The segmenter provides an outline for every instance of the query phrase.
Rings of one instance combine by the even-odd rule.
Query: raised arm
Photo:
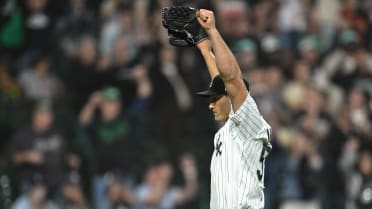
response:
[[[241,71],[233,54],[221,36],[217,29],[215,25],[215,18],[213,12],[208,10],[201,9],[197,14],[198,21],[208,35],[211,42],[214,53],[216,57],[215,60],[218,71],[221,77],[224,82],[227,92],[231,100],[232,105],[234,112],[238,109],[245,100],[247,95],[247,90],[245,86],[242,78]]]
[[[176,192],[176,204],[181,205],[193,199],[195,196],[197,192],[198,188],[198,172],[195,160],[193,155],[189,153],[185,153],[187,154],[183,154],[180,160],[180,167],[182,172],[185,179],[185,184],[183,188],[178,188]]]
[[[201,53],[205,61],[210,75],[212,79],[217,75],[219,74],[219,72],[217,68],[215,57],[212,51],[212,45],[210,40],[206,39],[197,44],[197,46]]]
[[[85,126],[89,125],[92,122],[93,118],[94,112],[101,102],[101,95],[99,91],[92,93],[89,100],[88,101],[84,106],[81,111],[79,115],[79,121],[80,125]]]

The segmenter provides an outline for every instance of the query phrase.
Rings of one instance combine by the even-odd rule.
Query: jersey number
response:
[[[267,155],[271,150],[272,149],[268,146],[264,144],[262,148],[259,161],[261,165],[260,167],[261,168],[257,170],[257,174],[259,181],[262,181],[264,172],[264,162]],[[269,130],[267,130],[268,140],[270,140],[270,134]]]
[[[265,144],[262,148],[260,157],[259,161],[261,165],[260,169],[257,170],[257,174],[259,181],[261,181],[263,177],[264,168],[265,152]]]

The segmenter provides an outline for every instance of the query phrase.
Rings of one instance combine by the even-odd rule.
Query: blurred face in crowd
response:
[[[246,13],[247,9],[247,4],[243,1],[220,1],[217,6],[217,18],[219,25],[219,29],[221,33],[231,38],[238,38],[244,36],[248,31],[249,25],[247,15]]]
[[[76,184],[68,183],[63,186],[62,191],[65,198],[70,201],[75,203],[79,203],[80,202],[79,200],[83,199],[83,193],[79,184]]]
[[[92,38],[87,37],[83,39],[80,44],[79,55],[80,55],[80,59],[84,64],[89,65],[94,63],[96,59],[97,55],[97,48],[95,40]]]
[[[163,162],[163,163],[156,165],[151,166],[148,170],[146,174],[145,179],[146,183],[152,186],[157,187],[155,186],[165,185],[169,183],[173,175],[173,169],[171,164],[167,162]]]
[[[107,194],[110,200],[114,202],[118,201],[120,198],[121,193],[122,189],[122,185],[118,182],[114,182],[113,184],[108,187],[108,194]]]
[[[106,121],[111,121],[115,119],[120,115],[121,111],[121,102],[118,100],[105,100],[103,101],[102,102],[100,108],[103,120]]]
[[[262,92],[263,92],[266,87],[266,83],[264,79],[265,79],[263,71],[261,68],[255,67],[247,72],[247,77],[249,78],[250,88],[252,95],[258,94]]]
[[[35,112],[32,119],[32,123],[34,131],[38,132],[42,132],[41,133],[49,129],[52,125],[54,119],[54,115],[52,111],[50,110],[40,110]]]
[[[308,140],[304,134],[300,133],[296,133],[294,137],[291,149],[291,153],[295,156],[303,156],[306,152],[309,145]]]
[[[157,180],[156,166],[153,166],[149,168],[146,173],[145,178],[146,183],[150,185],[155,185]]]
[[[295,64],[294,74],[295,80],[302,82],[306,82],[307,81],[309,77],[309,73],[310,69],[309,65],[302,61],[299,62]]]
[[[29,9],[35,12],[43,10],[46,4],[47,0],[28,0],[27,3]]]
[[[282,81],[282,75],[279,68],[275,66],[272,67],[271,66],[265,74],[265,82],[271,90],[272,89],[279,89],[281,87]]]
[[[303,50],[301,53],[302,58],[307,61],[307,62],[312,64],[316,64],[316,63],[318,59],[318,55],[315,49],[305,49],[307,50]]]
[[[305,100],[304,101],[304,105],[307,111],[311,112],[312,113],[316,113],[320,112],[324,104],[323,97],[319,91],[319,90],[314,87],[309,87],[307,90],[305,98],[307,99]]]
[[[358,70],[363,72],[367,74],[368,74],[369,62],[369,58],[368,51],[365,49],[361,48],[357,50],[355,54],[355,59]]]
[[[49,67],[48,61],[44,58],[41,58],[35,63],[34,68],[35,72],[40,73],[38,74],[43,74],[47,72]]]
[[[353,88],[349,94],[348,99],[348,101],[350,109],[359,109],[364,107],[365,105],[365,99],[363,93],[363,92],[356,88]]]
[[[173,169],[171,164],[166,162],[167,163],[164,163],[160,165],[159,164],[158,171],[158,179],[159,177],[164,184],[168,184],[170,181],[173,175]]]
[[[372,156],[370,152],[366,151],[365,151],[361,153],[361,155],[359,163],[360,170],[362,174],[362,175],[366,176],[370,176],[372,173]]]
[[[31,187],[29,191],[29,198],[31,203],[34,207],[39,208],[43,203],[46,199],[47,191],[46,187],[43,185],[35,185]]]
[[[130,10],[126,10],[122,12],[120,18],[120,24],[122,28],[122,30],[126,32],[126,31],[130,31],[132,27],[133,16],[131,11]]]
[[[219,122],[227,121],[228,119],[231,108],[230,100],[228,96],[224,95],[218,95],[210,97],[209,105],[209,109],[213,112],[214,116],[214,119]]]
[[[70,4],[72,8],[76,9],[80,9],[84,8],[85,1],[83,0],[70,0]]]
[[[243,51],[236,54],[237,61],[239,65],[242,70],[242,71],[246,71],[250,69],[255,66],[256,62],[256,53],[255,51],[245,50],[247,51]]]
[[[117,65],[124,65],[128,63],[133,57],[135,53],[134,52],[135,49],[133,47],[130,42],[131,41],[129,37],[121,37],[115,41],[113,51],[113,62]]]

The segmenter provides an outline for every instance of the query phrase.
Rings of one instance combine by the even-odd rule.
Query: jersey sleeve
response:
[[[246,98],[242,105],[238,109],[236,112],[231,114],[230,118],[235,126],[239,128],[239,132],[246,138],[255,139],[265,138],[269,138],[266,130],[270,130],[270,127],[263,118],[259,111],[256,103],[249,93],[248,93]]]

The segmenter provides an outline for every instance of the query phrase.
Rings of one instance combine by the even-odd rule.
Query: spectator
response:
[[[340,9],[341,9],[341,5],[340,1],[336,0],[320,0],[316,2],[315,8],[315,12],[318,18],[318,21],[320,25],[322,43],[326,44],[325,45],[325,48],[327,51],[331,49],[334,45],[335,43],[335,39],[337,31],[339,24],[339,19],[341,14]]]
[[[133,176],[131,164],[133,158],[131,150],[133,150],[133,139],[130,134],[131,128],[130,130],[129,118],[125,116],[122,108],[121,95],[118,89],[114,87],[106,87],[100,91],[92,94],[89,100],[83,108],[80,114],[79,122],[88,136],[91,143],[94,148],[94,160],[96,164],[93,187],[94,208],[109,209],[111,204],[106,193],[107,184],[105,176],[109,172],[117,170],[124,173],[127,176]],[[94,116],[97,109],[101,110],[99,116]]]
[[[280,89],[283,89],[284,81],[281,69],[275,66],[271,66],[266,69],[263,75],[263,79],[261,82],[266,84],[264,91],[260,92],[256,95],[255,94],[255,99],[261,108],[262,113],[264,117],[271,121],[271,126],[274,130],[280,126],[280,124],[285,123],[289,120],[289,113],[283,99],[280,95],[281,95]]]
[[[119,7],[119,11],[117,15],[113,16],[115,17],[103,25],[102,30],[100,44],[100,49],[102,53],[104,59],[107,59],[115,64],[115,62],[122,59],[126,59],[125,62],[130,62],[135,56],[138,45],[138,41],[134,32],[133,19],[133,14],[131,9],[125,7],[123,8]],[[126,50],[122,50],[121,53],[126,53],[125,56],[115,57],[116,52],[114,51],[121,49],[117,47],[125,47]],[[125,44],[125,46],[121,45]]]
[[[293,77],[294,79],[289,82],[284,86],[283,91],[283,97],[291,112],[294,113],[298,112],[300,110],[302,101],[304,101],[306,89],[309,84],[310,74],[311,76],[310,68],[309,64],[302,61],[298,61],[295,65],[293,71]]]
[[[371,169],[372,162],[371,151],[371,147],[364,143],[361,139],[351,135],[345,144],[342,155],[340,159],[340,165],[345,177],[346,184],[347,198],[347,202],[346,209],[362,209],[367,208],[371,206],[371,201],[366,195],[371,188],[372,167]]]
[[[352,88],[349,93],[347,100],[347,105],[350,123],[350,125],[352,128],[352,132],[359,135],[364,136],[368,138],[372,135],[371,130],[372,125],[370,119],[372,114],[370,109],[368,106],[369,103],[368,98],[368,94],[364,91],[358,88]]]
[[[15,167],[19,183],[23,192],[27,192],[29,181],[29,177],[36,172],[41,173],[45,179],[45,184],[52,195],[55,195],[59,187],[67,167],[69,164],[69,159],[74,158],[74,155],[68,153],[68,150],[66,146],[66,140],[61,132],[56,127],[54,123],[54,111],[50,103],[46,101],[41,101],[35,108],[33,112],[31,124],[26,127],[17,130],[11,141],[10,148],[10,158]]]
[[[52,29],[54,24],[52,18],[48,12],[47,7],[48,0],[27,0],[26,2],[25,21],[24,19],[25,25],[25,41],[26,55],[32,50],[46,50],[50,49]]]
[[[190,154],[184,154],[181,158],[179,164],[185,180],[185,186],[181,187],[172,186],[170,183],[173,175],[173,168],[169,161],[161,161],[154,164],[149,167],[146,172],[143,181],[133,192],[125,188],[123,192],[123,197],[125,201],[129,202],[133,209],[172,209],[184,204],[194,198],[198,188],[196,163],[193,156]]]
[[[1,59],[0,64],[0,121],[0,127],[2,127],[0,130],[0,135],[5,139],[9,139],[12,132],[13,126],[16,120],[16,115],[17,109],[20,105],[22,100],[22,94],[21,89],[11,74],[8,63]],[[6,143],[2,143],[2,149]]]
[[[220,21],[219,27],[222,34],[229,40],[233,40],[242,38],[248,35],[249,31],[248,14],[248,4],[244,1],[234,0],[232,1],[216,1],[215,7],[218,12],[218,16],[217,17]]]
[[[372,35],[372,12],[371,14],[372,6],[372,1],[365,1],[363,5],[362,7],[361,5],[362,10],[366,13],[367,13],[368,25],[368,30],[366,36],[367,37],[371,37]],[[369,38],[367,38],[367,42],[366,45],[369,52],[372,52],[372,40]]]
[[[322,159],[315,147],[310,138],[303,133],[300,132],[295,135],[286,160],[285,167],[280,175],[282,176],[282,188],[280,192],[282,201],[280,208],[283,209],[292,209],[298,208],[315,209],[320,208],[319,204],[316,200],[319,191],[315,183],[319,180],[320,173],[322,165]]]
[[[152,138],[166,146],[170,146],[182,138],[182,134],[184,130],[182,113],[185,112],[191,108],[192,102],[191,96],[189,91],[183,78],[180,74],[177,65],[176,50],[167,46],[163,46],[159,52],[159,62],[152,70],[151,74],[154,86],[154,93],[151,106],[151,118],[155,121],[149,121],[152,125],[149,133]],[[158,118],[162,118],[162,120],[157,120]]]
[[[57,76],[51,72],[49,68],[49,63],[47,59],[44,54],[38,54],[34,59],[32,64],[31,69],[24,70],[19,76],[18,81],[21,86],[26,98],[31,100],[36,101],[43,99],[50,100],[57,100],[61,95],[63,91],[63,85]]]
[[[25,35],[23,29],[23,25],[22,14],[16,2],[10,0],[6,0],[0,7],[2,14],[0,18],[0,46],[3,48],[7,48],[10,52],[15,49],[15,51],[20,48],[23,44]]]
[[[106,72],[100,70],[98,65],[99,53],[97,48],[97,44],[95,38],[90,36],[83,36],[78,44],[77,48],[77,52],[74,57],[71,58],[69,63],[65,70],[63,77],[63,79],[66,85],[66,90],[72,101],[73,109],[76,114],[83,106],[93,92],[99,89],[108,84],[112,83],[113,79],[111,73]]]
[[[73,171],[66,175],[63,185],[62,183],[62,197],[60,201],[60,209],[88,209],[89,207],[81,185],[81,181],[80,176],[76,171]]]
[[[245,39],[241,39],[236,42],[232,47],[232,50],[236,56],[237,61],[241,69],[243,74],[244,74],[249,71],[256,66],[257,58],[257,47],[254,41],[250,39],[246,38]]]
[[[301,39],[297,47],[300,55],[300,59],[304,60],[306,62],[310,65],[312,70],[314,70],[319,66],[321,53],[323,52],[323,47],[321,43],[319,38],[315,35],[308,35]]]
[[[281,38],[282,48],[285,50],[290,50],[295,53],[296,47],[300,39],[304,33],[306,29],[307,25],[306,16],[307,15],[305,6],[303,1],[297,0],[284,0],[280,8],[278,16],[279,26],[281,33]]]
[[[123,175],[129,182],[133,180],[134,175],[133,170],[133,161],[135,145],[137,142],[135,137],[135,130],[131,123],[130,112],[125,112],[123,108],[123,102],[120,91],[114,87],[104,87],[101,91],[93,93],[90,98],[81,111],[79,119],[80,125],[89,138],[94,148],[94,160],[96,163],[93,191],[94,204],[95,208],[104,209],[112,207],[112,203],[105,192],[107,187],[107,178],[104,177],[110,172],[117,171]],[[151,94],[151,85],[146,77],[146,72],[138,72],[145,69],[137,69],[134,77],[138,85],[137,100],[132,104],[125,104],[129,106],[128,110],[133,110],[140,113],[144,111],[147,105],[147,101]],[[100,115],[95,115],[96,110],[100,111]]]
[[[78,51],[76,47],[79,45],[79,42],[82,37],[87,34],[95,34],[96,32],[95,19],[92,12],[86,8],[86,0],[69,0],[69,8],[65,15],[61,17],[58,21],[56,25],[56,36],[59,37],[57,42],[61,43],[61,47],[65,55],[69,56],[69,57],[77,55],[73,54]]]
[[[365,36],[367,31],[368,23],[366,18],[364,14],[363,15],[360,9],[361,3],[357,1],[351,0],[344,0],[342,3],[341,11],[341,15],[343,22],[345,28],[347,28],[355,30],[357,34],[359,42],[362,44],[366,44],[366,38]]]
[[[103,2],[102,2],[100,10],[101,13],[100,16],[105,19],[104,20],[108,19],[110,20],[116,18],[116,16],[120,13],[120,9],[128,7],[130,8],[132,5],[130,1],[126,0],[107,0]]]
[[[326,97],[321,91],[314,87],[309,86],[305,91],[305,96],[308,100],[303,102],[301,110],[296,114],[294,119],[297,121],[298,126],[300,126],[303,131],[314,139],[314,140],[319,142],[327,137],[330,131],[333,124],[330,115],[325,111]]]
[[[249,7],[250,13],[253,15],[249,15],[248,18],[250,18],[251,22],[249,28],[249,34],[253,35],[257,38],[261,38],[265,36],[265,32],[266,33],[270,31],[274,31],[276,28],[277,21],[276,20],[278,11],[277,10],[279,3],[278,1],[270,1],[264,0],[266,1],[249,2]]]
[[[36,174],[33,177],[31,182],[29,191],[25,194],[19,197],[15,202],[12,208],[13,209],[32,209],[36,208],[41,209],[58,209],[58,207],[55,202],[49,200],[48,195],[48,188],[41,178],[44,178],[40,175]]]
[[[322,68],[326,73],[326,77],[330,80],[344,88],[350,87],[344,84],[337,79],[337,74],[342,73],[340,74],[349,73],[355,71],[355,61],[354,57],[356,49],[357,49],[359,44],[356,33],[351,30],[345,30],[340,33],[338,37],[337,48],[328,55],[325,59],[323,63]]]
[[[366,209],[372,207],[372,201],[370,197],[368,195],[372,188],[372,154],[371,150],[365,150],[361,152],[359,161],[358,165],[359,169],[359,177],[357,176],[352,177],[351,183],[355,183],[354,184],[352,189],[357,191],[357,195],[354,200],[356,207],[362,209]],[[360,182],[357,181],[359,180]]]
[[[259,64],[265,66],[276,65],[276,66],[281,64],[280,55],[280,43],[278,37],[274,34],[266,34],[261,38],[260,43],[262,50],[262,51],[259,57]]]

